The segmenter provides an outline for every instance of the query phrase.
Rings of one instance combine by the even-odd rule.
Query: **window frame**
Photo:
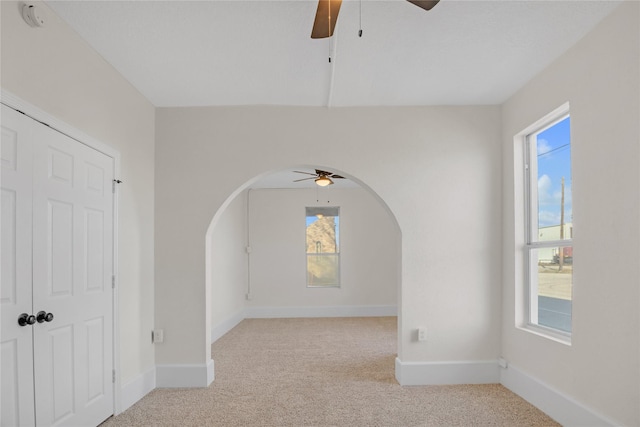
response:
[[[342,287],[341,268],[341,248],[340,230],[342,226],[340,220],[341,214],[341,210],[340,206],[307,206],[305,209],[305,222],[308,217],[314,215],[309,215],[309,210],[313,211],[316,210],[320,212],[325,211],[335,211],[335,215],[330,215],[338,219],[335,232],[335,252],[319,252],[311,253],[307,251],[307,233],[308,227],[305,227],[305,280],[306,288],[311,289],[334,289]],[[336,277],[337,279],[335,284],[324,285],[310,284],[309,281],[309,257],[311,254],[319,258],[324,257],[335,256],[336,260]],[[316,249],[319,242],[316,241]]]
[[[538,324],[538,275],[533,273],[538,271],[538,257],[533,255],[540,249],[547,249],[573,247],[573,232],[562,240],[539,241],[539,234],[538,216],[538,200],[537,135],[571,116],[568,102],[561,106],[536,122],[523,131],[516,140],[521,144],[523,155],[521,166],[523,174],[523,207],[524,213],[522,253],[523,257],[522,286],[522,320],[516,324],[519,328],[564,344],[571,345],[572,332],[570,332],[544,325]],[[572,289],[574,284],[572,275]],[[574,163],[571,159],[572,169]]]

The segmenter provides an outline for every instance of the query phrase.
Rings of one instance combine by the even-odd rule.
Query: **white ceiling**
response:
[[[156,107],[248,105],[345,106],[484,105],[501,103],[580,39],[621,2],[616,0],[582,1],[462,0],[443,0],[429,13],[403,0],[343,0],[333,38],[313,40],[310,35],[317,5],[317,0],[145,1],[50,1],[46,3]],[[292,183],[302,175],[285,171],[269,175],[253,184],[252,188],[314,188],[313,180]],[[337,180],[331,188],[356,187],[357,183],[347,180]],[[358,37],[361,10],[363,37]]]
[[[254,105],[339,106],[454,105],[500,104],[537,73],[582,37],[618,5],[620,1],[521,1],[443,0],[429,13],[403,0],[344,0],[333,38],[314,40],[310,38],[317,2],[313,0],[199,1],[47,1],[48,5],[67,22],[98,52],[156,106]],[[358,36],[361,7],[363,36]]]

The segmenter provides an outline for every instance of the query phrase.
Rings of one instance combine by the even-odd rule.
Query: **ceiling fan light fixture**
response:
[[[333,182],[329,177],[325,176],[321,176],[317,178],[316,177],[315,182],[316,184],[322,187],[325,187],[329,185],[333,184]]]

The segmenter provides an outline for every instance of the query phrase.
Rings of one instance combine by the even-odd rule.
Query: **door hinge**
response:
[[[112,381],[115,385],[116,379],[116,373],[115,369],[113,370],[112,371]]]
[[[115,289],[116,280],[116,276],[114,275],[112,275],[112,289]]]

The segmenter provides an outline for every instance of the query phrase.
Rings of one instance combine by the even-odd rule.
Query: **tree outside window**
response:
[[[340,287],[339,223],[339,207],[306,207],[306,247],[307,269],[307,287]]]

